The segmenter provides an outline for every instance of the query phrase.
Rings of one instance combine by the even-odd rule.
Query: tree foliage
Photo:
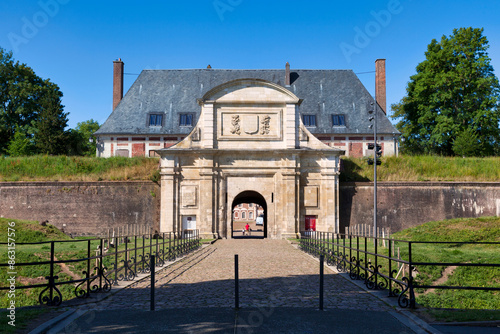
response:
[[[67,113],[64,113],[64,107],[61,103],[62,95],[58,86],[47,79],[43,79],[36,75],[32,69],[26,65],[14,61],[12,53],[0,48],[0,153],[7,153],[12,140],[16,140],[18,144],[23,142],[23,136],[32,144],[30,150],[34,154],[38,153],[49,154],[66,154],[66,146],[67,134],[64,130],[67,124]],[[22,135],[15,136],[18,131],[23,131]]]
[[[7,150],[8,155],[14,157],[31,155],[35,150],[34,144],[30,135],[24,129],[17,127],[14,135],[13,139],[9,142]]]
[[[402,147],[408,153],[427,153],[445,155],[469,155],[482,156],[500,154],[500,125],[499,97],[500,87],[487,53],[488,43],[482,29],[468,28],[455,29],[450,37],[443,36],[440,41],[432,40],[428,47],[425,60],[416,67],[417,73],[411,77],[407,89],[407,95],[398,103],[390,106],[394,113],[392,117],[399,120],[396,126],[402,134]]]
[[[77,146],[79,155],[92,156],[96,156],[96,139],[92,135],[98,130],[100,126],[98,122],[92,119],[86,121],[77,123],[77,125],[74,131],[74,134],[76,137]]]

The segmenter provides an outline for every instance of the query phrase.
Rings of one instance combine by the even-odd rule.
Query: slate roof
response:
[[[188,69],[184,70],[143,70],[121,101],[95,135],[111,134],[116,135],[149,135],[188,134],[193,128],[179,126],[180,113],[191,113],[195,114],[194,125],[198,121],[201,109],[197,102],[209,90],[228,81],[246,78],[258,78],[278,84],[288,89],[303,101],[299,108],[300,114],[316,114],[317,127],[307,127],[314,135],[329,134],[370,134],[374,132],[368,128],[370,123],[368,119],[367,106],[372,97],[352,70],[291,70],[291,86],[285,87],[285,70],[235,70],[213,69]],[[378,126],[378,134],[399,134],[382,111],[379,111]],[[163,127],[149,127],[149,113],[163,113]],[[332,114],[345,114],[346,127],[332,127]]]

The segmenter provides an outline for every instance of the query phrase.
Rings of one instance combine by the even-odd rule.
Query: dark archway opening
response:
[[[231,238],[267,238],[267,205],[264,197],[257,192],[253,191],[244,191],[236,196],[231,206]],[[247,223],[251,229],[249,233],[244,232]]]

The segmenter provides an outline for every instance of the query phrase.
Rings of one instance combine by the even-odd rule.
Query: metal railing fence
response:
[[[500,291],[500,287],[490,286],[469,286],[465,283],[458,286],[420,284],[415,280],[416,266],[500,267],[500,263],[462,263],[440,262],[416,261],[416,246],[428,244],[455,245],[481,245],[500,246],[500,242],[431,242],[398,240],[390,238],[363,236],[328,232],[310,231],[301,232],[300,247],[303,251],[318,257],[324,255],[328,265],[335,266],[338,272],[346,272],[352,280],[362,280],[368,289],[374,290],[387,289],[389,297],[397,297],[399,306],[403,308],[415,308],[415,289],[419,288],[496,291]],[[402,271],[403,275],[399,278]]]
[[[45,261],[37,261],[17,262],[13,265],[8,263],[0,263],[0,268],[7,267],[8,271],[17,276],[22,276],[23,271],[42,273],[46,283],[23,285],[16,283],[15,289],[26,289],[43,288],[38,297],[40,305],[59,306],[64,298],[58,286],[74,284],[73,294],[79,298],[88,298],[92,293],[109,292],[113,285],[119,285],[119,281],[127,281],[134,280],[138,273],[150,273],[150,259],[154,255],[156,267],[161,267],[179,257],[187,254],[201,247],[201,240],[199,230],[190,230],[180,236],[175,236],[173,232],[139,235],[121,236],[121,243],[115,238],[99,238],[75,240],[53,241],[15,244],[17,254],[23,253],[23,248],[28,250],[24,253],[36,254]],[[60,270],[69,266],[74,267],[76,272],[81,269],[82,276],[78,275],[68,276],[68,270]],[[8,243],[0,243],[0,249],[7,248]],[[1,286],[0,290],[10,290],[11,286]],[[62,276],[71,278],[65,280]]]

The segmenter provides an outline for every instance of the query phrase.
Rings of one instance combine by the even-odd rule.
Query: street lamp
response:
[[[373,150],[374,154],[373,155],[373,161],[372,161],[374,168],[374,206],[373,225],[374,233],[375,237],[378,237],[377,232],[377,166],[382,162],[379,160],[377,160],[378,155],[381,154],[381,147],[377,143],[377,105],[375,98],[371,103],[370,101],[368,112],[370,116],[369,121],[373,123],[369,125],[369,128],[373,128],[374,136],[374,144],[368,144],[368,148]],[[367,164],[371,164],[370,158]]]

